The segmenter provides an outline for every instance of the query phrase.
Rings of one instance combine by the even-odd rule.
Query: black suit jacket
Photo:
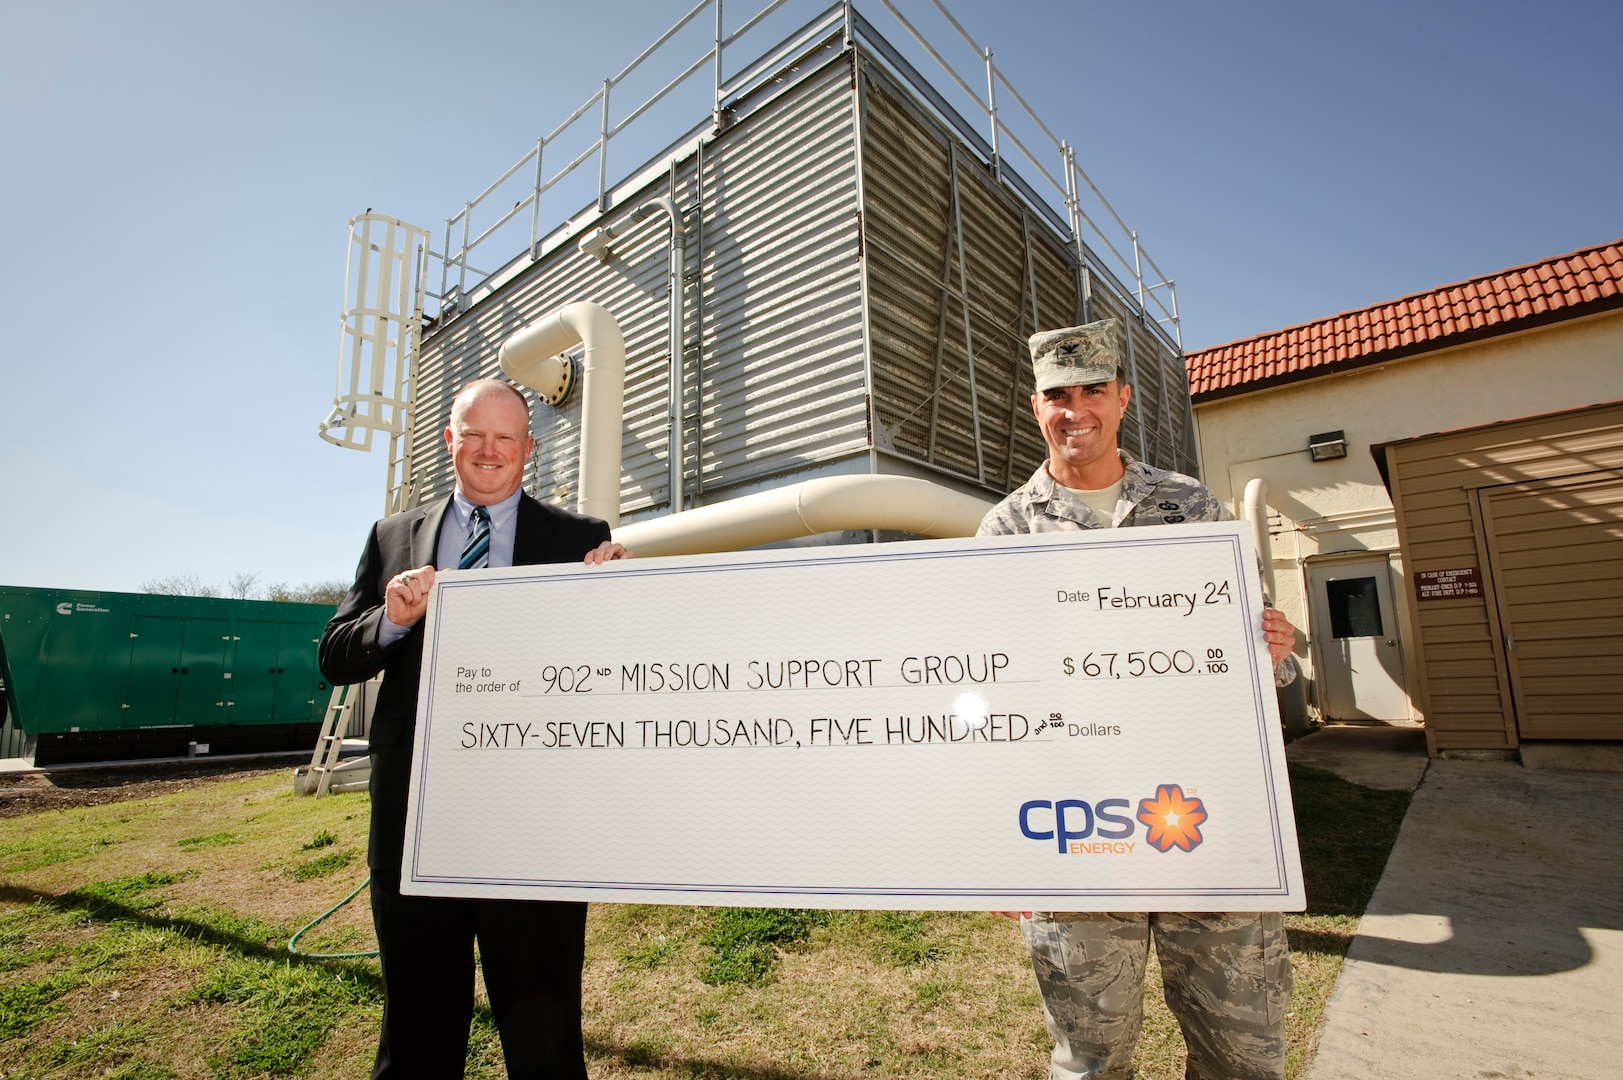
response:
[[[435,563],[440,532],[451,502],[449,497],[378,521],[371,530],[352,585],[323,634],[317,654],[322,675],[335,685],[362,683],[382,670],[385,674],[374,710],[369,742],[374,749],[371,864],[376,870],[392,863],[398,869],[405,819],[405,788],[409,773],[424,641],[422,621],[411,627],[406,636],[386,649],[377,640],[384,612],[384,591],[390,579],[402,571]],[[546,505],[523,494],[518,504],[513,565],[574,562],[611,536],[606,522]],[[382,752],[399,745],[401,753]]]
[[[361,683],[382,671],[387,672],[374,711],[371,741],[376,745],[389,745],[410,738],[415,719],[423,644],[422,622],[411,627],[406,636],[387,649],[377,643],[384,611],[384,591],[389,580],[402,571],[435,563],[440,531],[452,499],[448,498],[383,519],[373,525],[353,583],[322,635],[318,656],[322,675],[335,685]],[[522,495],[518,507],[513,562],[522,565],[578,561],[611,535],[606,522],[549,506]]]

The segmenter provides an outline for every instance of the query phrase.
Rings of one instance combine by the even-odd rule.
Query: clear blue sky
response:
[[[688,8],[672,0],[450,4],[295,0],[256,5],[170,0],[0,0],[0,103],[4,329],[0,344],[0,584],[133,590],[146,580],[190,571],[217,583],[242,570],[287,583],[349,577],[382,498],[384,455],[340,450],[315,437],[332,398],[348,217],[371,207],[435,229]],[[949,0],[952,10],[1056,131],[1078,143],[1080,162],[1178,285],[1187,347],[1212,345],[1623,235],[1623,95],[1618,92],[1623,3],[1591,2],[1133,3],[1074,0]],[[765,0],[727,0],[731,28]],[[926,0],[896,0],[903,11],[926,22]]]

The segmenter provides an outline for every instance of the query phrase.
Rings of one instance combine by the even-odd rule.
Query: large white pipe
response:
[[[726,551],[832,531],[873,528],[899,530],[931,537],[972,536],[993,503],[920,479],[896,476],[854,475],[814,479],[670,515],[636,522],[616,530],[615,539],[640,556],[674,555]]]
[[[581,430],[580,434],[578,512],[606,520],[612,527],[618,525],[620,509],[621,447],[625,368],[624,338],[614,318],[599,303],[573,302],[509,337],[499,348],[500,369],[514,381],[537,390],[545,381],[540,372],[551,357],[578,344],[584,344]]]
[[[1267,507],[1268,482],[1260,477],[1251,479],[1247,484],[1244,494],[1244,515],[1250,526],[1255,548],[1263,570],[1263,583],[1271,602],[1277,603],[1277,594]]]

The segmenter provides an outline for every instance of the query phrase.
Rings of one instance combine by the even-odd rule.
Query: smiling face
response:
[[[464,388],[452,405],[450,425],[445,430],[446,443],[452,455],[458,488],[469,502],[483,506],[495,505],[517,491],[522,483],[524,466],[535,444],[529,433],[529,413],[520,396],[510,386],[487,379]]]
[[[1130,399],[1130,387],[1115,379],[1108,382],[1056,387],[1032,395],[1033,410],[1049,451],[1048,470],[1056,481],[1065,486],[1085,490],[1097,490],[1109,487],[1123,476],[1123,467],[1117,452],[1117,435]]]

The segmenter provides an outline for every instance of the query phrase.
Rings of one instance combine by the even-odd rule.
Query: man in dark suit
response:
[[[463,568],[577,561],[600,563],[630,555],[611,541],[608,524],[539,503],[521,492],[523,470],[533,448],[528,404],[513,385],[484,379],[464,387],[454,400],[445,434],[457,478],[453,496],[380,520],[372,528],[352,586],[323,634],[318,655],[323,676],[336,684],[356,684],[384,671],[371,728],[371,900],[383,974],[384,1014],[373,1079],[462,1077],[474,1000],[474,942],[478,942],[488,996],[499,1031],[509,1078],[586,1080],[579,1016],[586,904],[401,896],[399,889],[423,646],[422,621],[437,567]]]

